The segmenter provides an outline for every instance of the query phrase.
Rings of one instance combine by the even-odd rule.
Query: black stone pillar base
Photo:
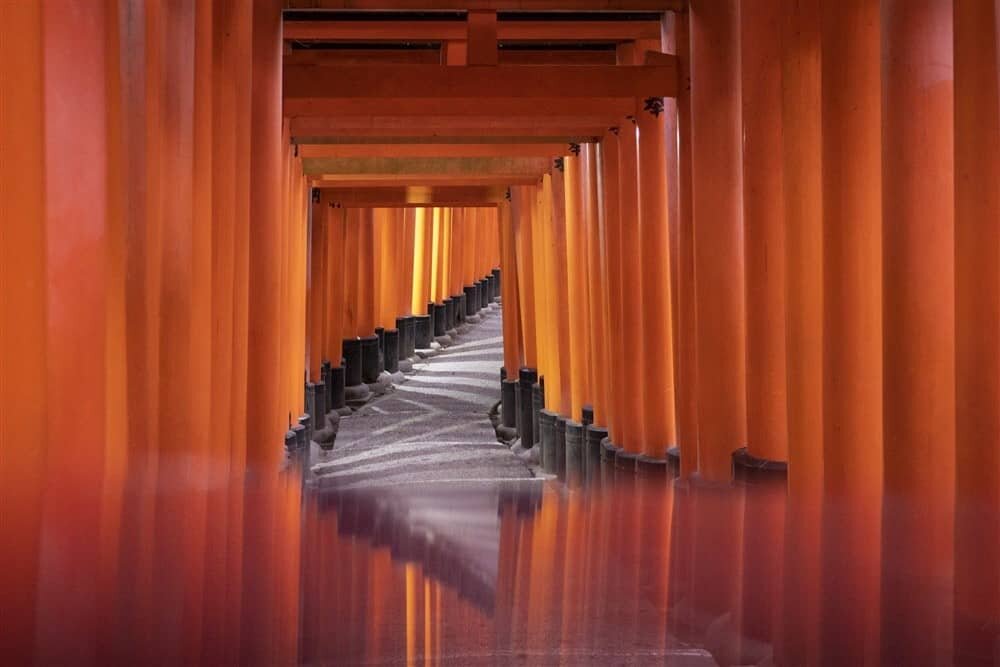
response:
[[[596,481],[599,477],[599,472],[601,460],[602,443],[608,436],[608,432],[607,428],[602,427],[591,424],[585,428],[584,445],[585,472],[588,482]]]
[[[329,373],[330,383],[328,386],[328,392],[330,400],[330,409],[342,415],[350,413],[350,409],[346,406],[345,390],[346,384],[345,379],[346,375],[344,366],[339,365],[337,366],[332,366]]]
[[[554,422],[554,444],[555,472],[561,480],[565,480],[567,459],[566,448],[566,434],[567,418],[557,415]]]
[[[362,384],[362,363],[361,340],[358,338],[348,338],[343,340],[342,348],[345,368],[345,387],[351,387]]]
[[[735,450],[732,455],[734,479],[748,483],[773,481],[787,479],[787,462],[770,460],[753,456],[748,451],[746,447]]]
[[[377,382],[380,373],[379,364],[379,340],[378,336],[373,334],[360,339],[361,346],[362,366],[362,382],[369,384]]]
[[[429,349],[432,338],[432,317],[429,315],[418,315],[414,317],[414,354],[417,349]]]
[[[556,413],[546,410],[541,410],[539,416],[539,422],[541,455],[540,460],[544,471],[553,474],[557,473],[556,451],[555,444],[555,422],[558,416]]]
[[[385,361],[385,370],[390,373],[395,373],[399,371],[399,353],[400,331],[397,329],[384,330],[382,339],[383,347],[383,358]]]
[[[516,429],[517,421],[516,390],[517,380],[501,380],[501,408],[502,424],[504,427]]]
[[[529,367],[522,367],[519,371],[520,401],[518,407],[520,415],[519,431],[521,439],[521,444],[524,449],[528,449],[532,447],[535,441],[533,433],[533,398],[532,388],[538,379],[537,370]]]
[[[447,307],[443,304],[429,304],[429,311],[432,315],[433,321],[433,335],[435,338],[444,336],[447,329]]]
[[[533,440],[534,444],[538,444],[540,440],[539,421],[539,416],[540,412],[545,406],[544,402],[545,398],[544,389],[544,378],[540,378],[539,381],[532,385],[532,424]]]
[[[385,369],[384,346],[384,335],[385,331],[384,327],[376,327],[375,334],[378,340],[378,347],[377,351],[378,357],[378,369],[380,375]]]
[[[565,425],[566,473],[567,483],[572,487],[577,487],[582,483],[584,472],[584,428],[582,424],[573,420],[566,420]]]

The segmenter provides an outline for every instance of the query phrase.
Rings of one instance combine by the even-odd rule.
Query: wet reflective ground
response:
[[[993,592],[983,585],[959,597],[947,563],[930,580],[910,575],[897,547],[911,547],[916,536],[895,530],[897,545],[880,536],[877,524],[864,524],[866,513],[828,500],[827,507],[791,502],[783,482],[701,486],[630,473],[594,461],[570,479],[488,483],[474,482],[336,491],[303,485],[304,453],[291,459],[280,477],[248,474],[239,486],[228,480],[200,493],[180,486],[150,495],[131,485],[117,554],[95,539],[95,552],[76,562],[56,549],[53,534],[43,536],[35,652],[37,661],[53,664],[596,664],[744,665],[751,664],[997,664],[999,631]],[[996,563],[972,557],[954,564],[961,577],[994,583]],[[909,600],[904,613],[888,613],[890,597],[902,594]],[[981,553],[997,535],[995,525],[983,523]],[[73,582],[77,589],[59,589],[60,582]],[[979,519],[996,521],[987,511]]]

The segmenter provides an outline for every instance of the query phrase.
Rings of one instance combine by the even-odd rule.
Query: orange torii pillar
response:
[[[952,604],[955,472],[955,201],[952,0],[886,0],[881,4],[882,98],[883,259],[884,405],[884,497],[882,539],[882,662],[886,664],[916,664],[936,655],[940,663],[951,663],[951,619],[945,616]]]
[[[464,303],[463,280],[464,256],[471,251],[467,246],[468,240],[468,229],[476,224],[470,213],[471,209],[461,208],[455,208],[451,233],[451,251],[449,261],[449,268],[448,295],[451,302],[449,313],[451,328],[458,332],[460,326],[464,327],[465,307]]]
[[[359,287],[360,270],[362,263],[360,257],[361,230],[365,223],[363,209],[348,208],[345,215],[344,258],[343,266],[344,302],[344,328],[342,334],[342,351],[345,369],[345,399],[348,404],[359,404],[370,398],[370,389],[364,381],[361,340]]]
[[[461,265],[461,286],[465,310],[464,317],[466,321],[475,323],[479,321],[479,303],[476,284],[479,261],[481,251],[480,247],[484,240],[482,220],[487,209],[477,208],[468,208],[465,214],[465,230],[463,230],[467,237],[466,246]]]
[[[536,283],[539,278],[534,269],[534,248],[540,241],[534,237],[534,218],[536,214],[535,185],[512,186],[512,208],[515,231],[517,257],[520,316],[524,346],[523,365],[518,372],[518,389],[517,397],[518,431],[525,446],[533,443],[532,422],[532,386],[537,380],[537,368],[540,344],[538,336],[536,315],[537,309],[537,298]]]
[[[676,442],[674,416],[673,328],[671,319],[671,275],[668,218],[665,119],[661,117],[663,106],[662,99],[651,98],[644,101],[644,107],[638,111],[638,156],[640,187],[639,197],[643,326],[644,364],[640,396],[643,402],[644,434],[639,465],[665,465],[667,450]]]
[[[327,259],[326,263],[327,303],[324,351],[325,357],[330,361],[329,380],[327,390],[329,408],[342,415],[349,414],[350,409],[345,404],[346,368],[343,362],[343,343],[345,336],[345,321],[347,316],[345,267],[347,253],[356,254],[347,245],[347,209],[328,205],[325,210],[327,225]]]
[[[785,224],[782,173],[782,117],[778,110],[781,104],[781,41],[774,36],[780,32],[783,3],[779,0],[763,0],[741,12],[741,90],[743,129],[743,221],[744,227],[746,303],[747,449],[738,454],[736,462],[745,470],[767,461],[785,463],[788,457],[785,328]]]
[[[518,286],[519,274],[517,265],[516,244],[511,203],[505,199],[498,208],[501,254],[501,267],[505,277],[502,286],[502,301],[504,306],[502,320],[504,359],[501,388],[502,412],[503,437],[508,440],[516,437],[516,395],[517,375],[523,359],[523,342],[520,324],[520,314]]]
[[[327,297],[330,287],[328,258],[330,249],[328,222],[329,201],[322,190],[314,189],[312,193],[312,213],[310,237],[310,278],[308,286],[309,308],[309,338],[307,400],[307,410],[311,417],[311,423],[318,434],[310,434],[322,445],[332,445],[332,433],[325,430],[325,416],[331,404],[323,368],[326,355],[327,329],[329,323],[328,314],[334,303]]]
[[[431,264],[433,220],[436,208],[416,208],[414,219],[414,247],[412,259],[413,267],[413,288],[411,298],[411,309],[414,316],[414,349],[430,348],[433,327],[432,314],[428,309],[431,291]]]
[[[641,251],[639,219],[638,146],[637,126],[634,118],[628,116],[621,124],[618,138],[619,168],[618,178],[621,251],[621,298],[619,302],[624,370],[624,383],[632,389],[623,403],[622,422],[621,426],[623,441],[613,443],[621,448],[615,455],[627,466],[634,466],[636,457],[642,453],[645,423],[641,390],[643,383],[643,346],[642,334],[643,314],[642,310]]]
[[[744,311],[741,208],[739,87],[738,68],[738,6],[736,0],[694,0],[690,12],[692,205],[696,282],[698,429],[697,470],[705,480],[728,481],[731,473],[731,453],[744,444],[746,431]],[[688,460],[695,452],[684,450],[681,459]]]
[[[564,158],[565,171],[567,280],[569,313],[570,387],[571,393],[569,414],[562,415],[569,419],[580,420],[584,405],[591,400],[590,383],[590,322],[588,318],[589,294],[587,238],[587,219],[589,211],[589,197],[587,192],[586,169],[579,144],[574,144],[569,148],[572,154]]]
[[[607,372],[609,391],[607,418],[608,435],[611,442],[624,442],[623,425],[625,406],[625,381],[624,348],[625,342],[620,325],[622,314],[622,290],[621,221],[619,203],[619,149],[618,145],[619,129],[614,127],[603,136],[601,144],[601,167],[604,198],[603,202],[605,231],[605,259],[607,266],[607,299],[602,319],[604,326],[602,335],[607,341]]]
[[[558,294],[554,276],[555,260],[554,254],[555,250],[552,208],[552,177],[546,172],[535,190],[536,213],[534,227],[535,238],[540,241],[535,245],[534,264],[539,290],[537,297],[536,329],[539,334],[538,382],[532,389],[532,436],[535,443],[540,441],[540,413],[544,406],[549,389],[548,378],[557,378],[559,374],[559,351],[558,328],[555,318]],[[490,280],[484,279],[484,289],[489,289]]]
[[[878,1],[847,0],[835,6],[824,3],[821,15],[822,63],[823,285],[824,331],[823,376],[823,556],[820,651],[824,665],[878,664],[879,576],[882,463],[882,255],[880,28]],[[836,60],[825,54],[840,54]]]
[[[1000,271],[1000,96],[998,92],[998,32],[1000,9],[995,1],[956,0],[954,4],[955,82],[955,134],[956,354],[956,430],[955,631],[956,662],[990,660],[989,648],[997,635],[987,630],[1000,624],[1000,522],[996,521],[1000,501]]]
[[[786,364],[789,469],[793,470],[788,482],[790,503],[787,521],[784,618],[786,630],[778,652],[789,665],[816,662],[818,645],[819,570],[820,548],[819,522],[822,487],[823,413],[823,248],[820,25],[819,0],[807,0],[785,12],[782,43],[783,189],[785,217],[786,315]]]
[[[606,340],[602,334],[603,322],[605,276],[602,271],[602,234],[603,212],[601,202],[597,142],[586,142],[581,148],[582,171],[586,185],[585,232],[587,249],[586,264],[588,291],[588,304],[586,314],[586,322],[589,346],[588,385],[590,389],[592,413],[585,416],[583,420],[606,426],[607,399],[608,387],[603,381],[603,375],[606,364]]]
[[[359,229],[357,293],[358,305],[358,334],[360,338],[362,373],[362,381],[370,386],[376,384],[380,375],[379,358],[380,339],[376,332],[376,264],[375,227],[374,212],[373,208],[362,208]]]
[[[376,277],[377,298],[376,303],[376,332],[380,332],[381,360],[379,368],[393,375],[398,372],[400,332],[397,326],[397,317],[402,313],[399,309],[399,295],[401,291],[400,258],[401,234],[403,230],[402,208],[376,208],[374,212],[376,251],[378,262]]]

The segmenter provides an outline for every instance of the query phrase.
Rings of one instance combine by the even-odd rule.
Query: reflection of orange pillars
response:
[[[786,569],[785,624],[783,660],[789,664],[815,663],[817,659],[818,635],[819,500],[822,488],[823,398],[822,390],[823,338],[823,235],[821,167],[819,1],[810,0],[799,3],[785,14],[782,57],[783,190],[786,219],[785,231],[786,297],[786,365],[788,434],[789,494],[796,506],[789,512]]]
[[[1000,100],[998,96],[998,7],[995,1],[959,0],[955,2],[955,40],[956,272],[956,406],[956,441],[955,648],[967,647],[963,655],[956,654],[956,662],[975,659],[988,663],[994,639],[986,629],[1000,625],[1000,526],[996,516],[1000,503],[1000,298]]]
[[[536,342],[533,318],[535,310],[534,279],[531,250],[533,241],[532,236],[531,218],[534,201],[533,186],[512,186],[511,191],[511,212],[514,230],[518,277],[518,303],[520,311],[520,322],[523,347],[522,363],[529,367],[536,367]]]
[[[690,10],[691,70],[691,104],[692,210],[695,240],[694,255],[698,352],[697,361],[698,469],[704,478],[724,481],[730,477],[731,453],[746,441],[744,308],[740,204],[741,187],[739,163],[740,145],[738,58],[738,8],[736,0],[694,0]],[[693,452],[685,451],[681,458],[688,461]]]
[[[327,315],[334,304],[328,303],[327,292],[329,286],[328,267],[329,244],[327,240],[328,232],[327,211],[331,209],[322,194],[322,190],[315,190],[313,196],[311,234],[311,275],[308,288],[310,301],[309,322],[309,381],[314,382],[319,381],[325,343],[323,339],[325,329],[328,324]]]
[[[823,464],[824,504],[822,620],[821,657],[826,665],[878,663],[878,573],[882,472],[881,169],[880,58],[878,2],[871,0],[851,0],[822,7],[822,46],[824,53],[840,53],[843,57],[822,59],[822,129],[824,310],[823,401]]]
[[[763,0],[741,14],[741,52],[743,139],[743,205],[746,295],[747,448],[749,454],[757,458],[778,461],[787,461],[785,349],[784,210],[782,189],[781,68],[781,42],[774,36],[780,28],[782,2],[778,0]]]
[[[520,317],[517,262],[515,249],[514,226],[511,217],[511,205],[506,201],[500,204],[499,211],[501,233],[500,238],[502,255],[501,261],[504,278],[501,284],[503,308],[502,326],[503,330],[504,364],[508,378],[512,379],[516,377],[522,361],[523,347],[520,331],[519,317]]]
[[[70,559],[72,567],[38,569],[37,594],[28,604],[43,621],[27,641],[39,640],[35,660],[52,663],[96,661],[99,542],[105,441],[109,434],[108,371],[114,359],[109,357],[108,335],[109,313],[109,270],[114,190],[108,180],[115,167],[108,154],[117,137],[109,135],[108,111],[114,92],[105,52],[111,20],[107,9],[44,5],[38,14],[27,9],[2,12],[16,23],[4,26],[2,40],[12,39],[12,54],[25,58],[12,64],[25,69],[2,81],[4,126],[10,111],[35,111],[37,117],[14,117],[14,135],[37,131],[24,139],[4,133],[3,184],[24,187],[24,192],[4,188],[2,197],[15,200],[14,212],[33,216],[3,221],[5,257],[10,237],[12,250],[37,253],[13,260],[12,270],[25,262],[37,263],[1,286],[3,302],[39,298],[42,313],[33,302],[4,322],[3,357],[25,355],[3,368],[4,382],[20,393],[22,383],[48,408],[42,419],[3,443],[3,458],[15,458],[14,471],[5,460],[0,470],[14,472],[23,465],[28,478],[10,480],[15,487],[34,481],[44,490],[44,505],[40,517],[49,538],[40,541],[37,565]],[[49,453],[45,463],[15,444],[40,427],[41,452]],[[25,414],[7,417],[7,410],[27,399],[23,396],[3,405],[3,420],[25,418],[36,407],[27,405]],[[41,361],[21,377],[7,375],[28,360]],[[4,546],[15,536],[7,534],[8,496],[4,486]],[[74,401],[58,401],[61,389],[72,386]],[[21,153],[22,141],[30,141],[38,157]],[[23,93],[14,85],[25,84],[25,102],[5,106]],[[45,478],[36,478],[32,465],[45,465]],[[46,384],[57,394],[40,399],[40,392]],[[23,597],[25,582],[16,582],[15,587]],[[24,315],[30,318],[25,329],[17,320]],[[36,231],[19,230],[16,226],[35,227]],[[39,279],[35,286],[26,281],[33,276]],[[29,505],[27,517],[38,516]],[[72,104],[56,103],[65,96]],[[11,342],[21,349],[8,350]]]
[[[752,480],[737,489],[744,494],[744,509],[742,519],[742,547],[743,555],[741,595],[738,618],[735,625],[740,642],[739,653],[741,663],[757,665],[772,648],[781,635],[781,620],[785,522],[785,510],[787,495],[784,477],[771,476]]]
[[[685,477],[698,469],[697,360],[696,289],[694,278],[695,257],[694,246],[692,170],[692,124],[690,82],[690,13],[675,13],[672,36],[678,56],[680,85],[676,101],[677,111],[677,141],[671,140],[669,156],[677,156],[669,168],[672,174],[676,169],[677,189],[677,279],[675,287],[677,306],[677,338],[674,343],[677,350],[675,372],[676,426],[681,472]]]
[[[589,381],[590,361],[590,344],[588,312],[589,287],[588,280],[587,226],[589,209],[586,166],[580,153],[582,149],[577,145],[575,149],[578,154],[565,156],[566,229],[567,275],[569,318],[570,378],[571,392],[571,411],[568,417],[579,418],[583,405],[591,400]]]
[[[571,414],[570,391],[570,372],[569,325],[566,240],[564,159],[551,169],[550,207],[551,211],[551,252],[552,256],[551,277],[554,294],[554,306],[553,315],[554,321],[558,372],[554,376],[546,378],[545,399],[547,409],[566,415]],[[505,273],[503,280],[508,279]]]
[[[352,208],[346,210],[343,274],[345,315],[343,337],[352,338],[359,336],[358,313],[358,294],[359,238],[362,221],[362,209]]]
[[[358,319],[357,324],[359,336],[367,336],[373,334],[375,327],[375,265],[374,222],[373,209],[369,208],[360,209],[358,255],[357,296],[358,304]]]
[[[619,206],[619,168],[618,129],[605,134],[602,140],[601,155],[602,182],[604,194],[605,253],[607,265],[606,287],[607,299],[604,312],[601,319],[604,324],[603,335],[607,341],[607,354],[606,361],[609,380],[608,425],[611,442],[623,443],[624,388],[625,384],[624,363],[624,338],[621,326],[621,222]]]
[[[644,368],[640,396],[643,401],[644,431],[642,454],[659,459],[665,458],[667,449],[675,443],[673,381],[673,329],[671,319],[671,277],[667,202],[666,151],[665,125],[658,99],[646,102],[649,108],[638,110],[640,198],[640,230],[642,285],[643,339],[647,352],[643,360]]]
[[[35,637],[35,613],[46,452],[48,444],[46,349],[46,254],[44,132],[43,57],[42,3],[0,3],[0,93],[5,108],[0,116],[0,140],[4,154],[0,162],[0,278],[0,388],[0,441],[4,450],[0,460],[0,494],[4,502],[3,523],[4,546],[0,574],[0,613],[5,628],[0,635],[0,653],[13,664],[31,664]],[[33,446],[15,446],[26,433],[32,434]]]
[[[883,229],[884,481],[882,576],[882,661],[886,664],[917,664],[937,655],[940,663],[950,663],[951,619],[945,617],[952,604],[953,526],[955,482],[954,169],[951,0],[886,0],[881,4]]]
[[[414,213],[412,266],[413,285],[411,293],[411,310],[414,315],[422,315],[427,314],[426,310],[429,299],[429,274],[431,220],[433,213],[433,209],[423,208],[417,208]]]
[[[327,313],[326,339],[323,351],[333,366],[340,366],[342,357],[342,341],[345,336],[345,320],[346,314],[345,293],[345,272],[346,224],[347,210],[342,208],[333,208],[328,205],[325,209],[326,221],[327,252],[326,265],[327,295]]]
[[[634,119],[628,118],[621,123],[618,143],[619,151],[619,202],[621,250],[621,267],[620,332],[624,369],[624,383],[622,388],[629,387],[628,396],[622,403],[623,407],[621,428],[623,441],[614,443],[632,454],[639,454],[643,448],[643,403],[641,395],[643,364],[642,292],[640,259],[642,255],[639,234],[637,127]]]

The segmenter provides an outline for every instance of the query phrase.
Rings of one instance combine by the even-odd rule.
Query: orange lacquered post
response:
[[[996,521],[1000,500],[1000,301],[1000,102],[998,94],[998,7],[995,1],[956,0],[954,4],[955,84],[955,200],[957,432],[956,451],[955,637],[956,663],[974,659],[986,662],[991,639],[988,629],[1000,623],[1000,522]]]
[[[642,454],[657,459],[664,459],[668,448],[675,443],[674,406],[673,329],[671,318],[671,276],[667,198],[666,147],[665,124],[662,115],[662,99],[645,100],[645,108],[638,110],[638,157],[640,184],[640,229],[643,326],[644,364],[641,389],[644,422]]]
[[[359,222],[358,265],[357,283],[358,317],[357,325],[359,336],[368,336],[373,334],[375,327],[375,265],[374,220],[373,209],[363,207],[360,211]]]
[[[606,367],[605,352],[605,338],[603,334],[603,323],[604,277],[602,271],[602,257],[603,253],[601,229],[603,214],[600,197],[600,187],[597,142],[589,142],[582,145],[581,153],[586,174],[587,212],[586,220],[588,296],[586,319],[589,344],[589,357],[588,380],[595,423],[601,425],[606,424],[607,398],[608,388],[603,376]]]
[[[788,514],[789,530],[787,545],[785,615],[786,629],[781,659],[793,664],[817,661],[818,637],[819,516],[822,485],[823,407],[823,244],[820,34],[819,1],[809,0],[784,13],[782,41],[783,186],[785,217],[786,309],[786,375],[788,402],[789,494],[795,505]]]
[[[518,274],[513,222],[511,218],[511,202],[503,201],[499,207],[500,240],[502,254],[501,261],[504,278],[501,284],[503,311],[502,326],[503,330],[504,364],[509,380],[516,377],[521,363],[523,345],[521,341],[519,318]]]
[[[755,458],[786,462],[788,454],[785,361],[785,269],[784,246],[785,222],[782,177],[782,117],[776,110],[781,106],[781,42],[773,36],[780,33],[783,5],[779,0],[764,0],[745,7],[741,14],[741,91],[743,126],[743,210],[745,255],[747,375],[747,451]]]
[[[554,294],[554,307],[553,316],[555,323],[554,335],[557,341],[558,373],[552,378],[546,378],[546,408],[564,415],[571,414],[570,350],[569,341],[569,316],[567,262],[565,172],[565,159],[557,158],[551,172],[550,204],[551,212],[551,246],[552,258],[551,277]],[[554,385],[554,391],[550,394],[550,383]],[[503,279],[508,279],[505,273]]]
[[[952,602],[955,474],[955,222],[952,4],[951,0],[885,0],[881,5],[883,188],[882,207],[885,503],[883,508],[882,597],[882,661],[886,664],[915,664],[936,655],[939,663],[951,663],[951,624],[947,611]]]
[[[585,304],[588,297],[586,239],[586,199],[582,160],[578,153],[564,157],[565,191],[567,302],[569,315],[568,340],[569,353],[570,413],[564,416],[575,419],[579,418],[584,404],[588,401],[589,345]]]
[[[413,286],[411,296],[411,312],[415,315],[427,315],[426,309],[429,298],[429,277],[428,273],[430,260],[430,234],[432,223],[433,209],[427,208],[417,208],[414,212],[414,233],[412,264]]]
[[[822,63],[822,129],[824,310],[823,369],[823,483],[824,487],[821,660],[826,665],[878,664],[879,573],[882,472],[882,257],[880,29],[879,8],[876,0],[847,0],[836,7],[824,4],[821,15]],[[825,56],[829,53],[840,53],[839,63]]]
[[[408,316],[414,313],[412,306],[412,296],[415,279],[413,256],[415,251],[415,220],[417,211],[425,209],[406,208],[399,211],[399,219],[396,223],[400,225],[401,239],[397,263],[402,276],[398,296],[398,303],[397,308],[399,316]]]
[[[362,209],[351,208],[346,210],[343,275],[345,313],[343,338],[352,338],[361,336],[358,317],[359,299],[358,289],[360,232],[362,223]]]
[[[623,402],[622,425],[623,442],[615,443],[631,454],[640,454],[643,448],[644,436],[643,430],[644,418],[641,394],[643,367],[643,334],[642,291],[640,266],[641,248],[639,235],[638,166],[637,126],[633,118],[625,118],[621,125],[618,143],[619,153],[619,208],[621,223],[621,298],[619,305],[621,316],[621,330],[624,367],[624,387],[628,387],[627,397]]]
[[[704,478],[720,482],[730,478],[731,452],[744,444],[746,426],[744,309],[741,218],[740,211],[741,183],[739,164],[740,148],[738,42],[738,6],[736,0],[695,0],[690,7],[692,201],[697,332],[698,471]],[[684,452],[681,460],[689,459],[690,452]]]
[[[624,384],[624,342],[620,325],[622,296],[621,291],[621,222],[619,204],[619,167],[618,128],[607,131],[602,140],[601,157],[602,180],[604,192],[605,250],[607,266],[607,302],[603,317],[603,335],[607,340],[607,357],[610,397],[608,405],[608,426],[611,441],[617,444],[623,442]]]
[[[345,278],[346,250],[346,228],[347,210],[342,208],[333,208],[327,205],[323,211],[326,219],[327,257],[326,267],[327,295],[327,313],[326,340],[322,350],[333,366],[341,366],[342,354],[342,342],[345,335],[345,322],[347,306],[345,302],[346,292]]]
[[[441,298],[440,294],[441,268],[442,257],[441,256],[444,218],[445,210],[436,206],[433,211],[432,227],[430,241],[430,251],[429,255],[430,261],[429,292],[428,303],[438,303]]]
[[[518,301],[520,308],[520,322],[524,347],[522,362],[529,367],[535,367],[537,362],[536,349],[536,337],[533,319],[535,310],[534,273],[532,261],[532,248],[533,244],[531,218],[534,201],[533,186],[512,186],[511,207],[514,231],[518,272]]]
[[[327,212],[330,208],[328,202],[322,195],[323,190],[317,190],[312,201],[311,254],[311,277],[309,285],[310,317],[309,380],[313,382],[319,381],[325,343],[323,338],[330,306],[327,297],[329,283],[327,258],[329,245],[327,240],[328,230]]]

